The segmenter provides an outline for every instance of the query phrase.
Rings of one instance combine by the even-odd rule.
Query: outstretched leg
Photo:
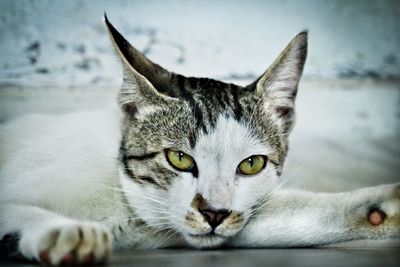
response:
[[[294,190],[283,190],[274,193],[269,200],[254,216],[240,233],[229,242],[230,246],[245,247],[279,247],[302,246],[317,246],[352,240],[365,239],[400,239],[400,184],[372,187],[344,193],[316,193]]]

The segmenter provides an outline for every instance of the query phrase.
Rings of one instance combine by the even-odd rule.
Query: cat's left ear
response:
[[[257,99],[261,99],[260,103],[262,103],[267,111],[275,113],[281,122],[285,132],[290,132],[294,121],[294,103],[297,92],[298,85],[303,71],[307,53],[307,32],[302,32],[295,36],[292,40],[268,69],[260,78],[248,87],[256,88]]]
[[[144,107],[154,105],[158,106],[163,105],[167,105],[177,100],[174,98],[170,97],[163,93],[165,89],[170,83],[172,73],[146,58],[143,54],[130,44],[114,27],[109,21],[106,15],[104,15],[104,20],[111,40],[117,54],[121,60],[123,67],[123,81],[119,95],[119,102],[123,110],[127,111],[131,114]]]

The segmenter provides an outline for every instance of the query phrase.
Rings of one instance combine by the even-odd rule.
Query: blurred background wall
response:
[[[322,1],[318,0],[222,1],[132,1],[122,0],[110,1],[100,0],[96,1],[2,0],[0,4],[0,84],[46,85],[60,85],[67,86],[120,84],[119,65],[112,52],[102,20],[105,10],[110,20],[133,44],[153,60],[174,71],[188,75],[207,76],[230,81],[247,81],[261,74],[294,35],[307,28],[310,32],[309,56],[305,71],[305,79],[368,78],[400,78],[400,1],[348,0]]]

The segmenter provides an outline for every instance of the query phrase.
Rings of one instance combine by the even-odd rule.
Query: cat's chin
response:
[[[203,234],[199,235],[195,234],[187,234],[184,236],[187,242],[194,247],[199,248],[214,248],[220,246],[226,241],[227,237],[212,233],[214,234]]]

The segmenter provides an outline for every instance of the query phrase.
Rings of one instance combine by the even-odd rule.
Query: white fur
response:
[[[238,210],[243,211],[249,208],[249,202],[251,206],[258,196],[267,194],[273,187],[273,183],[275,178],[273,174],[273,168],[267,168],[256,175],[249,177],[241,176],[236,173],[237,168],[241,161],[253,155],[262,155],[269,156],[273,151],[270,147],[266,147],[261,142],[251,135],[251,131],[247,126],[242,124],[231,118],[220,116],[217,121],[215,129],[209,134],[200,136],[195,148],[193,155],[196,160],[200,173],[198,180],[197,193],[201,193],[213,206],[216,209]],[[253,191],[256,188],[261,191],[261,194]],[[245,201],[250,195],[253,199],[250,201]],[[252,191],[251,195],[249,190]]]

